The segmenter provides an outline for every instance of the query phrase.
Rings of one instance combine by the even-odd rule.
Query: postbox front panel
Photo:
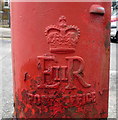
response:
[[[110,3],[83,2],[75,2],[77,3],[69,2],[65,2],[61,3],[57,2],[49,2],[51,3],[43,2],[31,2],[33,3],[24,2],[16,3],[11,3],[12,23],[12,44],[13,62],[14,84],[14,100],[15,116],[18,118],[106,118],[108,115],[108,100],[109,78],[109,53],[110,47],[109,40],[110,18]]]

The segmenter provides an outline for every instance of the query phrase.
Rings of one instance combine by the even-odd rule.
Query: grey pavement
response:
[[[11,36],[11,29],[9,28],[1,28],[0,26],[0,38],[10,38]]]
[[[117,87],[116,87],[118,84],[117,80],[118,82],[118,70],[117,66],[118,62],[117,63],[118,57],[118,44],[114,43],[111,43],[111,47],[110,58],[110,81],[109,85],[110,83],[109,89],[110,87],[109,96],[110,94],[109,103],[109,118],[118,118],[117,113],[116,115],[117,110],[116,112],[116,106],[118,105],[117,101],[118,103],[117,99],[118,101],[118,96],[116,94],[118,91]]]
[[[2,98],[2,104],[0,104],[0,108],[2,109],[1,112],[3,118],[10,118],[12,117],[13,109],[13,93],[12,89],[13,87],[12,80],[12,76],[11,61],[11,40],[7,38],[0,38],[0,69],[1,67],[0,72],[0,76],[2,76],[2,81],[0,80],[3,83],[0,83],[2,90],[0,90],[0,94],[1,96],[0,98]]]
[[[0,104],[2,102],[0,105],[0,109],[2,107],[1,111],[0,112],[2,116],[2,118],[11,118],[13,113],[13,92],[12,88],[13,88],[12,80],[12,76],[11,59],[11,38],[6,37],[4,38],[0,38],[0,76],[2,76],[2,81],[0,81],[0,88],[3,88],[1,89],[0,90],[0,99],[2,96],[2,100],[0,100]],[[115,51],[118,51],[118,44],[114,43],[111,43],[111,49],[110,72],[110,82],[109,105],[109,114],[108,118],[116,118],[116,103],[118,106],[116,99],[118,99],[118,97],[116,95],[116,90],[118,90],[116,87],[117,84],[116,79],[118,82],[118,72],[116,68],[116,60],[118,60],[118,52]],[[118,119],[118,116],[117,117]]]

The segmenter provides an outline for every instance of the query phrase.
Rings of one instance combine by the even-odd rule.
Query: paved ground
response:
[[[111,49],[110,64],[110,91],[109,95],[110,93],[109,106],[109,118],[118,118],[118,114],[116,114],[116,111],[117,111],[118,111],[118,109],[116,110],[116,105],[117,107],[118,105],[118,96],[116,96],[117,91],[118,93],[118,88],[115,86],[118,86],[118,65],[117,67],[118,63],[118,44],[114,43],[111,43]]]
[[[2,116],[6,118],[8,117],[12,117],[13,107],[13,97],[12,92],[13,94],[12,89],[12,74],[11,70],[12,72],[11,67],[11,43],[10,39],[6,38],[2,39],[0,39],[0,47],[1,45],[0,50],[0,68],[3,68],[1,69],[3,70],[0,69],[0,76],[2,76],[2,81],[0,80],[1,81],[0,84],[1,85],[0,88],[2,87],[2,93],[0,90],[0,95],[2,95],[2,97],[1,96],[0,98],[2,98],[2,105],[1,103],[0,105],[0,109],[2,106]]]
[[[2,101],[0,100],[0,104],[2,102],[0,105],[0,109],[2,107],[1,111],[0,112],[0,116],[1,114],[3,118],[8,118],[12,117],[13,109],[13,99],[12,82],[12,78],[11,61],[11,41],[9,37],[4,37],[6,38],[0,38],[0,76],[2,76],[2,82],[0,79],[0,88],[2,87],[2,89],[0,89],[0,98],[1,98],[2,96]],[[110,91],[109,108],[109,118],[116,118],[116,84],[118,85],[116,82],[116,78],[118,82],[118,71],[116,69],[116,60],[118,60],[118,52],[115,51],[118,51],[118,44],[114,43],[111,43],[111,56],[110,73]],[[8,31],[8,34],[10,34],[10,30],[6,30]],[[118,102],[117,100],[117,104],[118,106]],[[117,98],[118,100],[118,95]],[[117,72],[117,76],[116,74]],[[118,119],[118,116],[117,117]]]
[[[8,28],[1,28],[0,26],[0,38],[10,38],[11,36],[11,30]]]

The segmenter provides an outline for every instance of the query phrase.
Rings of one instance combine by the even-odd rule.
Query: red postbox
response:
[[[14,87],[14,107],[15,111],[14,114],[16,118],[108,118],[108,102],[109,80],[109,62],[110,42],[109,38],[110,28],[110,2],[12,2],[11,5],[12,31],[12,45],[13,65]]]

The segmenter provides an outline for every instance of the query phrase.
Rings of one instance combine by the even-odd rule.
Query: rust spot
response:
[[[33,91],[32,94],[36,94],[36,91]]]
[[[82,91],[77,91],[78,94],[82,94],[84,92]]]
[[[71,94],[71,91],[69,91],[69,94]]]
[[[55,96],[57,93],[57,91],[55,91],[54,94]]]
[[[110,39],[107,37],[104,43],[105,48],[108,48],[110,45]]]
[[[109,30],[111,26],[111,23],[109,21],[106,26],[106,29]]]
[[[56,96],[56,98],[62,98],[63,94],[64,93],[58,93]]]
[[[41,64],[39,62],[37,66],[38,70],[41,69]]]
[[[98,94],[103,95],[104,92],[109,90],[105,88],[104,88],[98,92],[100,93]]]
[[[73,106],[72,107],[66,108],[65,109],[65,115],[70,117],[71,118],[73,113],[76,113],[77,111],[77,107]]]
[[[30,77],[30,76],[27,71],[24,76],[24,81],[27,81]]]
[[[103,95],[103,91],[99,91],[99,94],[102,95]]]
[[[42,104],[40,103],[35,103],[36,106],[40,106]]]
[[[106,112],[102,109],[100,113],[101,116],[104,114],[108,113]]]
[[[92,112],[92,116],[96,116],[94,115],[98,114],[98,112],[93,106]]]

